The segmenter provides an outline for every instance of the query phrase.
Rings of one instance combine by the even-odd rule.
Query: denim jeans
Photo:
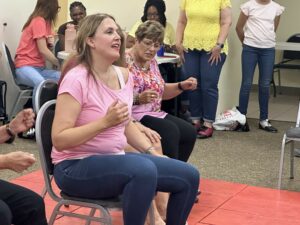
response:
[[[221,60],[216,66],[215,62],[212,66],[208,61],[211,55],[211,54],[205,51],[193,50],[189,50],[185,54],[185,62],[183,66],[185,71],[186,77],[194,77],[198,80],[198,85],[196,90],[189,92],[189,97],[191,117],[192,120],[197,120],[202,119],[208,122],[214,122],[215,119],[218,101],[218,84],[221,71],[223,65],[225,61],[226,57],[225,53],[221,53]]]
[[[26,85],[34,88],[33,91],[33,98],[32,100],[34,103],[37,86],[43,81],[47,79],[52,80],[58,81],[60,77],[60,71],[54,70],[50,70],[43,67],[42,67],[22,66],[24,67],[16,68],[16,75],[18,84]]]
[[[55,180],[59,188],[70,195],[89,198],[107,198],[122,195],[123,203],[123,215],[124,225],[143,225],[151,202],[157,191],[170,192],[170,196],[167,211],[167,225],[184,225],[193,206],[197,193],[199,182],[199,173],[195,168],[188,164],[180,161],[163,157],[158,157],[146,154],[141,154],[129,153],[124,155],[98,155],[76,160],[66,160],[56,165],[54,169],[54,174]]]
[[[250,92],[253,80],[253,78],[256,66],[258,63],[259,75],[259,79],[258,83],[259,87],[259,98],[260,116],[260,120],[264,120],[268,118],[268,107],[269,95],[270,83],[272,79],[273,69],[275,57],[275,48],[260,48],[252,47],[247,45],[243,45],[242,56],[242,79],[239,97],[239,110],[242,114],[246,115],[248,106]]]

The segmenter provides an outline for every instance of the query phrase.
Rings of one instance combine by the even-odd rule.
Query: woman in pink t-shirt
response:
[[[112,17],[106,14],[95,14],[86,17],[81,21],[76,42],[76,53],[64,66],[57,99],[55,115],[52,130],[52,138],[53,144],[52,157],[54,165],[54,178],[59,188],[69,195],[97,199],[114,197],[122,195],[124,225],[143,225],[150,205],[156,191],[170,192],[166,225],[184,225],[193,206],[199,184],[199,172],[189,164],[161,156],[151,144],[138,129],[131,119],[131,108],[133,101],[133,80],[127,69],[120,67],[124,52],[124,37],[120,28]],[[127,142],[141,153],[124,153]]]
[[[53,48],[54,42],[52,27],[60,7],[58,4],[58,0],[38,0],[34,10],[23,27],[21,38],[16,52],[15,61],[17,82],[20,84],[26,85],[34,88],[33,93],[33,100],[34,102],[36,88],[44,79],[58,80],[60,76],[60,72],[56,70],[46,69],[45,64],[47,60],[52,63],[55,67],[59,68],[59,64],[58,60],[53,54],[51,49]]]

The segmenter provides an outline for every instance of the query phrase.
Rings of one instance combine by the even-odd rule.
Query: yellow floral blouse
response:
[[[185,48],[209,51],[215,46],[220,30],[220,10],[221,10],[227,7],[231,7],[231,3],[230,0],[181,0],[181,4],[180,6],[181,10],[185,11],[187,18],[187,24],[185,28],[183,44]],[[224,44],[223,52],[227,54],[228,52],[228,46],[227,41]]]

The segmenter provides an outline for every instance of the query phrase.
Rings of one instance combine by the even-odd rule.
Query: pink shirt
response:
[[[91,75],[88,75],[86,68],[80,64],[68,72],[60,85],[58,94],[67,93],[74,97],[81,106],[81,111],[76,121],[75,126],[76,127],[84,125],[105,116],[109,106],[116,100],[123,102],[128,104],[129,112],[129,116],[131,116],[131,108],[133,100],[133,83],[132,78],[130,75],[126,84],[125,83],[120,68],[114,67],[118,74],[120,83],[122,88],[118,90],[113,90],[109,88],[99,80],[95,80]],[[81,159],[93,155],[120,154],[124,154],[124,147],[126,146],[127,142],[124,132],[127,122],[123,123],[103,131],[93,138],[85,143],[81,145],[58,152],[53,146],[51,155],[54,165],[64,160],[73,159]]]
[[[157,62],[154,58],[150,61],[150,66],[149,70],[145,71],[141,70],[138,66],[136,66],[130,53],[126,53],[126,59],[127,65],[129,69],[129,73],[133,76],[134,84],[134,95],[139,94],[146,90],[155,90],[158,94],[158,98],[152,102],[146,104],[134,105],[132,108],[133,119],[140,121],[145,115],[147,115],[160,118],[164,118],[167,114],[167,113],[161,110],[161,106],[162,96],[164,91],[164,87],[165,83],[160,73]]]
[[[42,38],[48,38],[46,37],[53,34],[51,27],[51,23],[46,21],[44,18],[40,17],[36,17],[34,18],[33,18],[29,25],[23,30],[18,48],[17,49],[15,59],[15,64],[17,68],[24,66],[34,66],[41,67],[45,66],[45,60],[44,58],[39,51],[37,44],[37,39]]]

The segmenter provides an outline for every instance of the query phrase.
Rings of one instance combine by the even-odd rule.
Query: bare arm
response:
[[[176,47],[178,52],[183,62],[184,60],[184,56],[183,54],[185,50],[182,43],[183,41],[184,35],[184,31],[186,27],[187,21],[187,19],[186,14],[184,10],[180,10],[179,16],[177,24],[176,35]]]
[[[106,115],[96,120],[81,126],[75,127],[75,123],[78,117],[81,110],[80,104],[70,95],[66,93],[58,96],[56,106],[55,115],[53,123],[52,132],[52,138],[53,144],[58,151],[61,150],[70,148],[84,143],[96,136],[99,133],[106,129],[128,120],[128,106],[124,103],[115,102],[111,105],[106,113]]]
[[[26,131],[27,130],[33,126],[35,114],[34,114],[32,109],[24,109],[16,115],[16,117],[10,122],[8,126],[10,130],[11,133],[15,135],[15,134]],[[6,126],[0,126],[0,144],[5,142],[6,141],[10,138],[10,136],[6,130]]]
[[[195,77],[191,77],[183,81],[176,83],[166,83],[162,99],[165,100],[171,99],[179,95],[183,91],[188,90],[192,90],[196,89],[197,85],[197,79],[193,78]]]
[[[126,134],[128,144],[129,144],[135,149],[142,153],[143,153],[152,146],[152,144],[143,134],[131,120],[126,127],[125,130],[125,136]],[[150,153],[153,155],[162,156],[156,150],[152,150]]]
[[[217,42],[220,43],[224,43],[227,38],[228,34],[229,34],[229,30],[232,23],[232,15],[231,8],[229,7],[227,7],[221,10],[220,28],[220,31]]]
[[[274,28],[275,32],[276,32],[279,25],[280,20],[280,16],[276,16],[274,22]]]
[[[43,56],[45,59],[49,61],[54,65],[58,67],[60,66],[59,63],[58,59],[54,56],[54,55],[49,49],[47,46],[47,43],[46,38],[41,38],[37,39],[37,44],[39,51]]]
[[[243,12],[241,12],[238,19],[236,26],[236,32],[240,41],[242,42],[240,43],[243,43],[244,37],[244,27],[248,18]]]

